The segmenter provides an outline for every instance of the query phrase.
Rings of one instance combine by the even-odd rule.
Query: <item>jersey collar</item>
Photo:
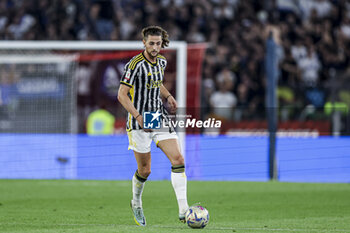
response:
[[[142,54],[143,58],[152,66],[157,66],[158,62],[158,57],[156,58],[156,62],[154,62],[154,63],[148,60],[144,54],[145,51],[143,51]]]

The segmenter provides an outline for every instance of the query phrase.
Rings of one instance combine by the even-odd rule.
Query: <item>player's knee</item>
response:
[[[140,171],[138,171],[139,173],[142,177],[146,178],[150,175],[151,171],[151,169],[146,167],[144,168],[137,169]]]
[[[184,159],[182,155],[180,154],[176,156],[175,156],[172,162],[172,165],[175,166],[180,165],[184,165]]]

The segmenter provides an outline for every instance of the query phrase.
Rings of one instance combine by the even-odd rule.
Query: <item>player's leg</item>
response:
[[[133,200],[133,205],[142,207],[142,194],[145,182],[150,174],[151,172],[151,154],[150,152],[146,153],[141,153],[134,151],[134,155],[136,159],[138,168],[135,173],[132,180]]]
[[[171,180],[172,185],[174,189],[178,203],[179,209],[179,217],[180,221],[185,221],[185,213],[188,208],[187,195],[187,179],[185,171],[184,159],[180,151],[180,148],[177,139],[167,139],[158,142],[157,146],[163,151],[170,161],[172,165]]]
[[[150,152],[145,153],[141,153],[134,151],[134,154],[137,162],[138,168],[135,173],[132,179],[132,186],[133,198],[131,201],[131,206],[133,211],[135,223],[138,225],[142,226],[146,226],[146,221],[145,217],[143,213],[142,202],[142,193],[144,188],[145,182],[147,179],[151,171],[151,156]]]
[[[146,220],[143,213],[142,202],[142,193],[144,188],[145,182],[150,174],[151,170],[151,156],[150,149],[151,139],[149,134],[141,130],[135,130],[128,132],[129,142],[129,149],[132,149],[134,151],[134,155],[137,162],[137,169],[133,176],[132,181],[132,188],[133,198],[131,201],[131,205],[133,212],[135,221],[137,225],[144,226],[146,225]]]

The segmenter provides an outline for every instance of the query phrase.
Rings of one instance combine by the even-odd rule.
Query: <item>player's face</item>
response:
[[[145,46],[147,54],[149,55],[151,59],[154,59],[159,53],[161,48],[162,42],[162,37],[160,36],[155,36],[149,35],[146,40],[143,40],[143,42]]]

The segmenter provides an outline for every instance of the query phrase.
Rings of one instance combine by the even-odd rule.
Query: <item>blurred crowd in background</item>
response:
[[[278,94],[280,106],[287,108],[284,119],[292,119],[295,113],[306,106],[323,107],[327,101],[342,101],[350,105],[349,79],[350,75],[350,2],[345,0],[148,0],[142,1],[134,0],[0,0],[0,40],[140,40],[140,30],[147,25],[160,25],[168,31],[171,40],[184,40],[190,43],[208,43],[202,71],[202,106],[205,114],[214,114],[233,120],[261,118],[264,111],[265,101],[266,80],[264,64],[266,41],[271,30],[278,45],[278,58],[280,69]],[[220,108],[246,109],[243,111],[220,112]]]

